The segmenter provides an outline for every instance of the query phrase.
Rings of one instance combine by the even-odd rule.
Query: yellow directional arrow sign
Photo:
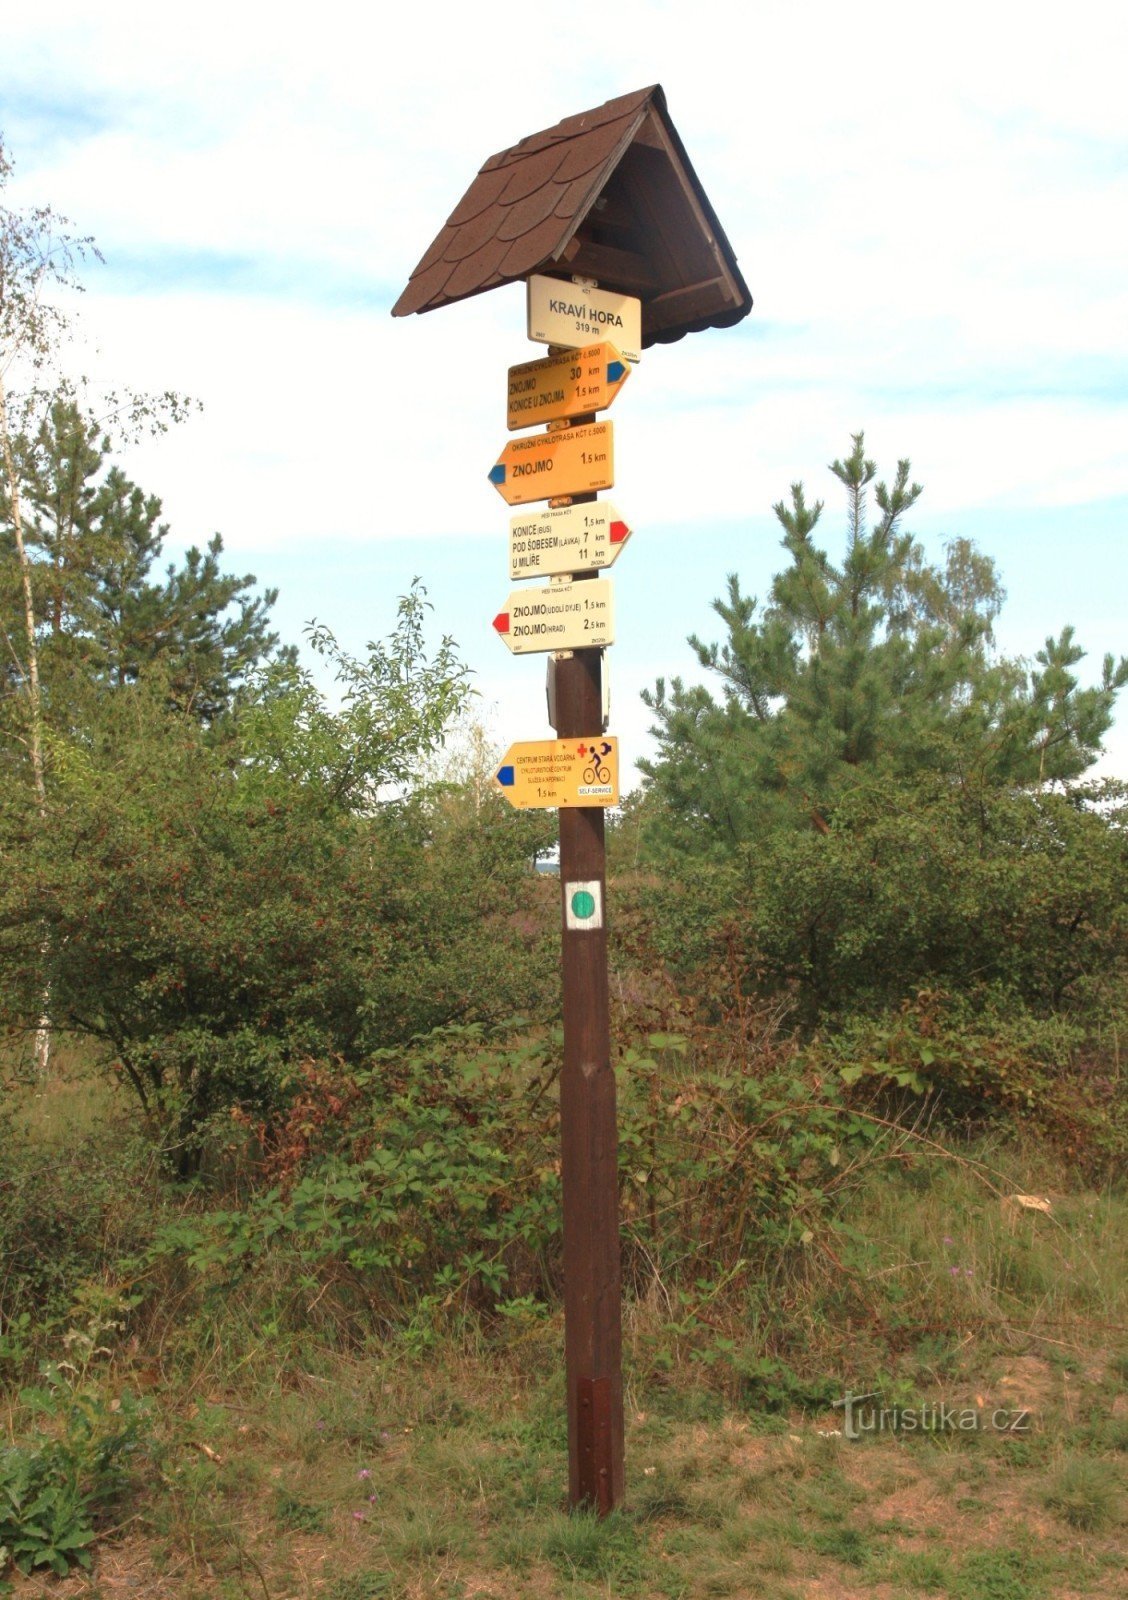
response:
[[[510,519],[510,575],[512,579],[557,575],[609,567],[616,561],[632,531],[611,501],[603,500],[566,507],[520,512]]]
[[[507,426],[512,430],[606,409],[611,405],[629,374],[630,366],[611,343],[598,343],[511,367],[508,373]]]
[[[524,436],[509,441],[488,477],[508,504],[517,505],[553,497],[560,497],[606,489],[613,486],[613,436],[611,422],[600,422],[577,427]]]
[[[619,798],[618,740],[603,736],[591,736],[586,738],[521,742],[510,746],[494,777],[495,785],[515,808],[606,807],[617,805]]]
[[[493,626],[513,654],[605,647],[614,643],[613,585],[611,579],[590,579],[577,582],[515,590],[510,593],[506,606],[493,620]]]

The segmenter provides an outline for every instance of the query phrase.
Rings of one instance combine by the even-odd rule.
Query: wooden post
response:
[[[569,1506],[591,1506],[602,1517],[622,1503],[625,1493],[616,1086],[611,1060],[606,913],[605,812],[597,806],[559,809],[564,1053],[560,1090],[565,1292],[565,1345],[569,1452]],[[602,651],[579,650],[555,663],[556,730],[560,738],[598,738],[603,734]],[[595,885],[600,926],[568,927],[569,898],[574,884]],[[595,419],[590,415],[569,419],[569,427]],[[597,499],[592,494],[573,497],[573,504]],[[597,577],[596,573],[573,574],[574,581]]]
[[[603,1516],[622,1501],[625,1491],[621,1354],[621,1287],[619,1242],[616,1086],[611,1060],[605,894],[605,817],[602,808],[560,808],[560,871],[563,897],[562,958],[564,1054],[560,1093],[563,1199],[566,1364],[569,1446],[569,1501],[573,1507],[589,1503]],[[558,731],[561,738],[596,737],[602,733],[601,652],[590,649],[555,664]],[[575,883],[598,884],[598,901],[604,908],[600,927],[567,927],[567,899]]]

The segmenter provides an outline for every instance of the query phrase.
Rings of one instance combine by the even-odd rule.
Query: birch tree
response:
[[[16,557],[22,629],[15,635],[6,627],[0,644],[5,654],[9,689],[22,705],[20,741],[26,751],[36,807],[42,825],[48,822],[42,691],[31,563],[25,537],[24,510],[14,442],[45,379],[49,377],[67,332],[67,314],[52,296],[60,291],[82,289],[76,275],[79,263],[97,252],[91,239],[70,233],[68,221],[46,206],[17,211],[0,203],[0,464],[3,474],[3,509],[12,533]],[[50,984],[45,976],[42,1012],[35,1036],[35,1064],[40,1075],[47,1071],[50,1049]],[[13,166],[0,142],[0,199],[7,189]],[[49,942],[46,938],[40,947],[46,964]]]
[[[60,415],[78,417],[89,436],[73,463],[79,472],[98,438],[114,436],[121,442],[146,430],[159,432],[184,416],[192,403],[172,390],[157,397],[132,392],[103,394],[97,417],[85,402],[86,384],[65,372],[64,355],[73,330],[72,297],[83,291],[79,270],[87,261],[102,259],[91,237],[75,233],[69,220],[48,206],[10,207],[5,203],[13,165],[0,137],[0,528],[12,570],[1,573],[0,615],[0,702],[14,751],[5,764],[9,783],[18,772],[28,786],[32,809],[42,831],[50,828],[50,773],[44,673],[44,640],[58,631],[64,603],[63,586],[72,549],[82,530],[68,512],[51,561],[36,560],[35,544],[41,542],[42,508],[36,504],[34,472],[29,473],[29,456]],[[43,970],[42,1009],[35,1032],[34,1055],[37,1072],[46,1073],[51,1047],[51,939],[45,930],[39,946]],[[60,484],[60,505],[67,497]]]

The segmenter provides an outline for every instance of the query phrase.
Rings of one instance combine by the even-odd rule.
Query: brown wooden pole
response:
[[[587,1503],[603,1515],[622,1502],[625,1491],[623,1399],[621,1368],[621,1287],[619,1237],[616,1085],[611,1060],[605,890],[605,820],[602,808],[560,808],[560,869],[563,901],[562,956],[564,1055],[560,1094],[563,1201],[566,1365],[569,1447],[569,1500],[572,1508]],[[589,650],[556,663],[557,730],[561,738],[596,737],[602,732],[601,651]],[[598,884],[603,927],[568,928],[566,902],[576,883]]]
[[[565,1344],[569,1453],[569,1506],[591,1506],[602,1517],[622,1503],[625,1493],[616,1087],[611,1060],[605,860],[605,816],[602,808],[559,809],[564,1053],[560,1092],[565,1294]],[[555,663],[556,730],[560,738],[597,740],[603,734],[602,651],[582,649]],[[568,927],[568,903],[575,884],[596,885],[600,926]],[[595,494],[574,497],[574,502],[595,500]],[[572,425],[595,419],[579,416]],[[597,574],[574,574],[577,581]]]

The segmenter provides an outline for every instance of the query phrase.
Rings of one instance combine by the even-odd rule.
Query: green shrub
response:
[[[281,1268],[290,1287],[288,1317],[315,1300],[359,1337],[374,1311],[410,1327],[425,1344],[434,1323],[460,1311],[545,1294],[554,1274],[559,1232],[559,1192],[549,1106],[539,1119],[529,1119],[529,1107],[553,1080],[551,1056],[541,1042],[490,1042],[479,1026],[444,1029],[404,1050],[378,1052],[360,1072],[307,1063],[289,1121],[276,1127],[266,1167],[275,1182],[240,1209],[183,1216],[161,1228],[150,1255],[153,1261],[185,1262],[205,1289],[226,1293],[237,1285],[267,1287]]]
[[[378,1052],[359,1073],[325,1063],[306,1063],[287,1121],[277,1124],[264,1161],[269,1186],[237,1209],[184,1212],[161,1227],[148,1257],[152,1270],[189,1271],[205,1308],[244,1298],[249,1320],[280,1332],[314,1325],[347,1345],[365,1340],[374,1325],[395,1330],[407,1349],[421,1356],[460,1318],[484,1316],[503,1340],[521,1335],[557,1303],[561,1284],[561,1213],[557,1087],[558,1040],[517,1025],[508,1036],[475,1026],[442,1029],[404,1049]],[[835,1081],[806,1073],[786,1046],[754,1073],[748,1062],[716,1049],[717,1037],[653,1033],[622,1050],[617,1070],[624,1279],[628,1289],[644,1296],[658,1270],[669,1291],[665,1320],[639,1342],[657,1361],[672,1344],[725,1374],[751,1404],[817,1403],[826,1396],[774,1358],[760,1358],[718,1334],[713,1307],[731,1308],[753,1293],[767,1262],[777,1274],[788,1259],[801,1263],[816,1233],[833,1227],[843,1176],[882,1130],[849,1110]]]
[[[810,1047],[810,1065],[834,1071],[845,1086],[884,1090],[887,1110],[894,1113],[927,1095],[947,1123],[983,1120],[1036,1125],[1094,1173],[1115,1170],[1128,1152],[1128,1100],[1119,1084],[1094,1069],[1090,1030],[1080,1019],[1064,1015],[1038,1016],[1001,990],[982,994],[976,999],[933,989],[921,989],[889,1012],[841,1017],[832,1034]]]
[[[25,1372],[37,1356],[46,1354],[73,1320],[73,1311],[129,1275],[124,1262],[147,1246],[162,1210],[162,1198],[152,1170],[152,1158],[145,1138],[109,1127],[96,1134],[48,1145],[0,1128],[0,1380]]]

